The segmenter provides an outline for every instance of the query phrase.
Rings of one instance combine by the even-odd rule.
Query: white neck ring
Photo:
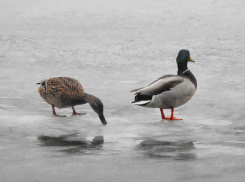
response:
[[[183,74],[188,71],[190,71],[188,69],[183,72],[181,73]]]

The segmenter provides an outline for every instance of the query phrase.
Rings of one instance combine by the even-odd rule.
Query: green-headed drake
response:
[[[188,68],[187,65],[188,61],[195,62],[191,58],[188,50],[183,50],[179,51],[177,58],[176,58],[178,69],[177,75],[165,75],[152,82],[145,87],[133,90],[131,92],[137,91],[135,95],[135,99],[132,103],[136,105],[152,108],[160,108],[162,119],[171,120],[181,120],[183,119],[178,119],[173,116],[174,108],[178,107],[186,103],[191,99],[195,92],[197,87],[197,82],[195,77]],[[163,109],[171,109],[171,117],[165,117]]]

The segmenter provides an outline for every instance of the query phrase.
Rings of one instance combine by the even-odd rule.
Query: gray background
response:
[[[245,1],[241,0],[184,0],[88,0],[0,0],[0,107],[0,171],[1,181],[135,181],[244,181],[245,160],[244,87],[244,44],[245,36],[244,31]],[[176,109],[174,116],[185,119],[182,121],[170,121],[161,120],[159,109],[149,109],[131,105],[134,97],[130,90],[140,87],[165,74],[177,74],[176,61],[177,52],[182,48],[190,50],[191,56],[197,63],[189,64],[189,68],[197,78],[198,86],[194,97],[186,104]],[[71,108],[57,110],[57,114],[66,114],[66,118],[53,118],[51,107],[40,98],[36,83],[43,79],[58,76],[68,76],[79,80],[87,92],[98,97],[103,101],[108,125],[103,126],[95,112],[87,105],[77,106],[76,111],[88,113],[82,116],[71,116]],[[166,115],[170,115],[170,111],[166,110]]]

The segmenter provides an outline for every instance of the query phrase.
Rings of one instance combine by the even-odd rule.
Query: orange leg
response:
[[[161,112],[162,119],[166,119],[166,117],[165,116],[162,108],[160,108],[160,112]]]
[[[52,105],[53,116],[58,117],[67,117],[64,115],[57,115],[55,111],[54,105]]]
[[[174,107],[171,107],[171,117],[165,117],[164,112],[163,114],[163,109],[160,108],[162,119],[171,120],[184,120],[182,119],[178,119],[172,116],[175,114],[173,114],[174,112]]]
[[[73,114],[72,112],[72,115],[78,115],[87,114],[85,113],[77,113],[72,105]]]

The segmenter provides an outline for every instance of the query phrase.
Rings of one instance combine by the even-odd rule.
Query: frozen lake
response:
[[[0,173],[2,182],[51,181],[112,181],[191,181],[195,182],[210,181],[245,181],[245,144],[244,99],[245,95],[244,46],[245,36],[244,32],[245,0],[226,0],[222,1],[212,0],[203,1],[199,0],[132,0],[88,0],[41,0],[1,0],[0,11],[0,60],[1,64],[0,81]],[[196,77],[198,82],[197,91],[192,99],[186,104],[176,109],[174,116],[185,119],[182,121],[162,121],[159,109],[149,109],[131,105],[134,97],[130,90],[140,87],[165,74],[177,74],[176,59],[179,49],[188,49],[196,64],[189,63],[189,68]],[[66,115],[65,119],[52,116],[51,106],[44,102],[39,95],[37,81],[56,76],[67,76],[79,80],[86,92],[97,96],[104,103],[107,126],[102,125],[97,115],[88,104],[75,107],[78,112],[87,112],[85,116],[71,116],[72,109],[56,109],[57,114]],[[170,111],[165,110],[166,115],[170,115]]]

